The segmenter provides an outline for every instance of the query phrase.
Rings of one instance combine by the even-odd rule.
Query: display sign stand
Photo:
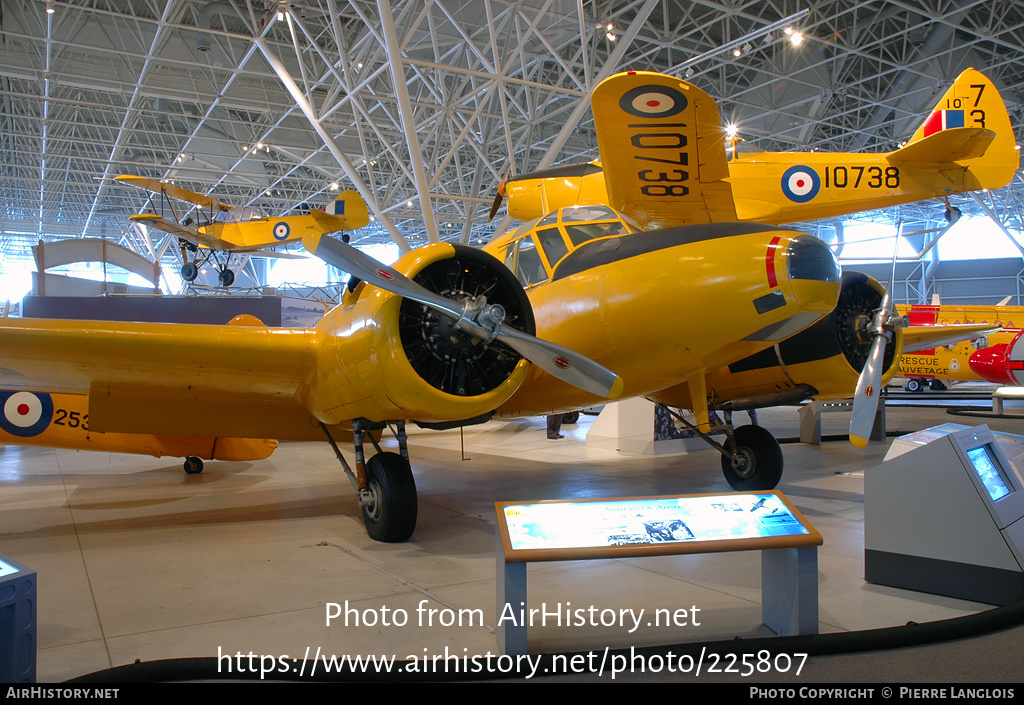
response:
[[[529,562],[624,558],[757,550],[762,556],[762,622],[779,636],[818,633],[818,590],[817,547],[824,543],[821,536],[779,491],[660,497],[496,503],[496,597],[498,620],[496,634],[502,654],[528,654],[527,621],[503,620],[501,615],[527,610],[527,568]]]

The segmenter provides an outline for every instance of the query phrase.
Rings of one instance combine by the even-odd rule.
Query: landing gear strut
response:
[[[363,418],[353,422],[356,470],[354,474],[324,424],[321,426],[345,471],[356,490],[358,501],[368,535],[374,540],[389,543],[401,542],[410,538],[415,528],[417,517],[417,492],[409,461],[404,421],[396,421],[394,432],[399,444],[399,453],[384,452],[369,432],[369,422]],[[377,452],[365,463],[363,444],[367,435]]]
[[[733,489],[739,491],[759,491],[775,489],[781,479],[784,463],[781,447],[769,431],[756,425],[747,425],[733,429],[731,411],[725,411],[724,429],[727,434],[725,445],[720,444],[670,408],[668,412],[722,454],[721,463],[725,478]]]

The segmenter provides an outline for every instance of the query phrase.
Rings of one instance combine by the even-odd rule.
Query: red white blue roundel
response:
[[[290,227],[286,222],[282,221],[274,225],[273,232],[275,239],[282,241],[287,239],[290,233]]]
[[[792,201],[798,203],[806,203],[813,199],[819,192],[821,183],[818,175],[814,170],[805,166],[799,165],[788,168],[782,176],[781,187],[784,195]]]
[[[20,437],[31,437],[41,434],[49,425],[53,417],[54,407],[51,396],[45,393],[39,394],[21,391],[17,392],[0,392],[0,404],[2,404],[2,413],[0,413],[0,428],[9,434]]]
[[[627,113],[636,117],[657,118],[674,116],[686,109],[688,103],[684,94],[671,87],[655,85],[638,86],[626,92],[619,101],[620,108]]]

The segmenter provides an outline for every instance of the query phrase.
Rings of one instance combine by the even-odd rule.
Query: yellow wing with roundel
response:
[[[610,206],[625,213],[645,227],[654,228],[685,224],[733,221],[737,219],[729,177],[725,148],[725,137],[716,103],[703,91],[688,83],[664,74],[631,71],[607,78],[595,90],[591,101]]]

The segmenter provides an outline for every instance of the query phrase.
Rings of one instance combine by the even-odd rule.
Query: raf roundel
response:
[[[655,85],[639,86],[626,92],[619,101],[620,108],[627,113],[636,117],[651,118],[671,117],[680,113],[687,108],[688,103],[684,94],[671,87]]]
[[[783,174],[781,182],[782,191],[787,198],[796,203],[805,203],[811,201],[819,192],[821,183],[820,178],[814,170],[805,166],[799,165],[790,168]]]
[[[274,225],[273,232],[275,239],[282,241],[287,239],[290,233],[290,228],[288,224],[282,221]]]
[[[51,396],[47,394],[37,394],[29,392],[0,392],[0,404],[2,404],[2,414],[0,414],[0,428],[11,435],[21,437],[32,437],[41,434],[49,425],[53,417],[54,406]]]

